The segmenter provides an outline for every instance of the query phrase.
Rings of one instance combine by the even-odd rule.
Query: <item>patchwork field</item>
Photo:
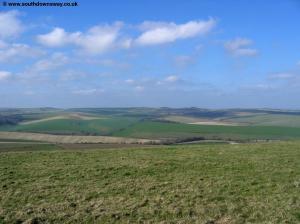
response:
[[[0,223],[161,223],[216,223],[220,224],[233,223],[300,223],[300,202],[299,198],[300,180],[300,142],[283,142],[278,143],[241,144],[235,145],[224,144],[212,145],[154,146],[150,148],[142,148],[86,150],[67,151],[47,145],[38,145],[40,151],[33,150],[29,152],[15,152],[13,147],[6,152],[0,153]]]
[[[287,140],[300,139],[300,111],[295,111],[279,110],[245,109],[211,110],[196,108],[183,108],[179,109],[171,108],[86,108],[68,109],[38,108],[36,109],[4,109],[0,110],[0,132],[11,132],[11,138],[14,138],[13,134],[18,135],[17,132],[27,133],[29,137],[32,133],[49,134],[53,135],[50,139],[65,139],[61,142],[65,143],[66,139],[70,140],[68,143],[84,142],[89,143],[95,143],[93,139],[97,139],[98,144],[100,139],[106,139],[105,136],[112,137],[118,137],[146,139],[161,141],[178,142],[203,139],[208,140],[225,140],[242,141],[265,140]],[[78,136],[79,142],[73,136]],[[108,143],[106,140],[101,143]],[[89,136],[99,136],[94,138]],[[40,140],[45,142],[45,138]],[[25,139],[30,140],[27,136]],[[61,137],[64,134],[65,138]]]

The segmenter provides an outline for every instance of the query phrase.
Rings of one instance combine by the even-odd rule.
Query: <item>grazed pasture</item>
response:
[[[42,151],[16,152],[11,147],[10,152],[0,152],[0,223],[156,223],[238,223],[300,223],[300,162],[300,142],[282,142],[280,143],[269,143],[228,145],[224,144],[212,145],[193,145],[143,147],[122,149],[76,150],[46,149],[43,144],[38,145]]]

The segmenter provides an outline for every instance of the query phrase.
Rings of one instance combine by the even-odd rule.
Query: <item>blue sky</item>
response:
[[[0,6],[0,107],[122,107],[141,106],[158,107],[162,106],[175,107],[232,108],[248,108],[259,107],[300,109],[300,28],[300,2],[296,0],[235,1],[231,0],[173,1],[166,0],[162,1],[96,1],[81,0],[78,7],[18,7]]]

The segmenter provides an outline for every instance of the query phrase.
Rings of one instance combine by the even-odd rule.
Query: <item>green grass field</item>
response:
[[[113,135],[116,136],[128,137],[145,138],[172,138],[176,137],[180,138],[187,137],[199,137],[228,139],[232,139],[236,140],[245,139],[300,139],[300,128],[284,127],[260,126],[227,126],[205,125],[194,125],[174,123],[152,122],[139,122],[123,130],[114,132]]]
[[[34,123],[24,124],[20,124],[16,126],[4,127],[1,129],[4,130],[14,131],[29,132],[50,133],[57,134],[79,134],[84,135],[84,134],[88,135],[92,134],[93,135],[109,135],[113,132],[127,127],[133,124],[139,120],[136,118],[129,118],[109,117],[104,118],[89,120],[67,119],[58,119],[42,121]]]
[[[268,126],[273,126],[292,127],[300,127],[300,116],[290,115],[280,115],[268,114],[265,114],[261,115],[243,116],[230,119],[227,120],[230,122],[234,122],[238,123],[251,125]]]
[[[42,151],[24,152],[6,152],[0,153],[0,223],[161,223],[215,223],[219,224],[236,223],[300,223],[300,162],[300,142],[283,142],[283,143],[223,145],[202,145],[160,146],[149,148],[145,148],[67,151],[43,149],[44,145],[40,145]]]

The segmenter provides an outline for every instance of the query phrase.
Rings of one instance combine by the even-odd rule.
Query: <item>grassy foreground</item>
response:
[[[8,152],[0,153],[0,223],[147,223],[216,223],[220,224],[233,223],[300,223],[300,142],[286,142],[284,143],[221,145],[162,146],[150,148],[103,150],[75,151]]]

